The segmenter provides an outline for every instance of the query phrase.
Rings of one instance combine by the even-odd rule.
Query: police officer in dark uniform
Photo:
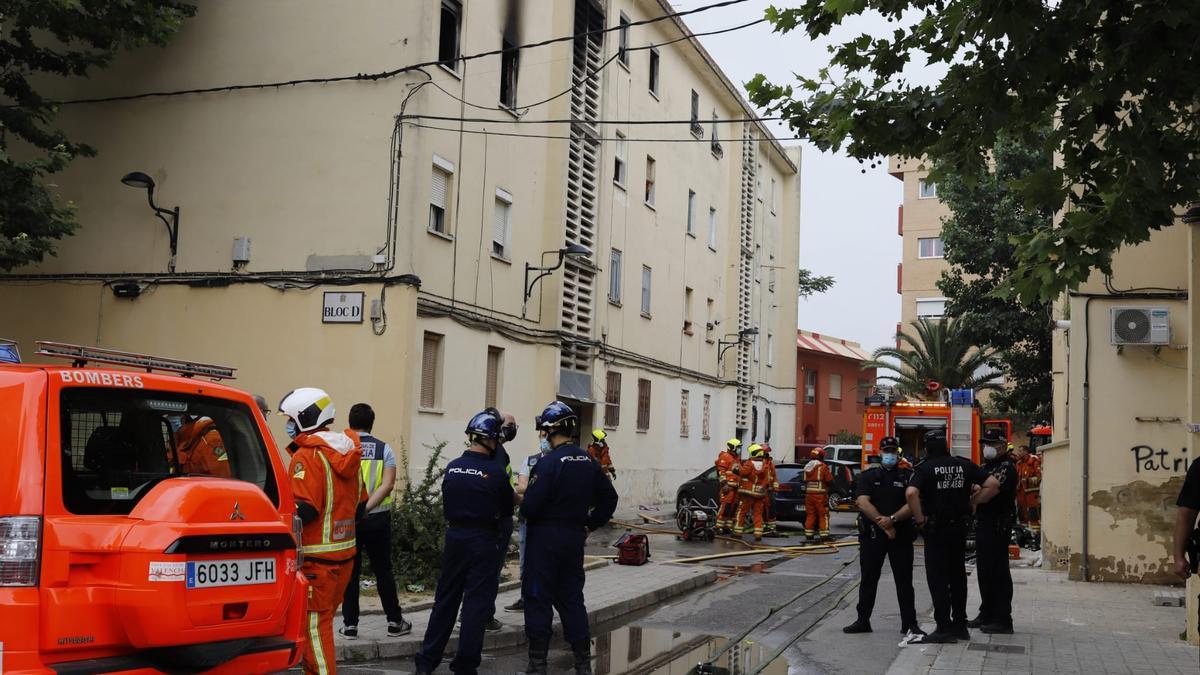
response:
[[[892,570],[901,617],[901,634],[923,635],[916,618],[912,573],[916,529],[911,520],[911,512],[906,501],[905,493],[913,471],[899,466],[900,448],[897,438],[889,436],[880,441],[881,462],[879,466],[867,470],[859,477],[856,494],[856,501],[859,511],[858,525],[859,529],[861,581],[856,621],[843,629],[843,633],[864,633],[873,631],[870,622],[884,559],[888,559]]]
[[[997,480],[969,459],[949,455],[945,429],[936,429],[926,433],[923,440],[928,457],[915,468],[905,496],[914,519],[925,541],[925,564],[927,581],[934,606],[935,632],[911,642],[954,643],[959,639],[970,640],[966,615],[967,583],[964,556],[972,504],[985,503],[997,493],[999,486]],[[972,493],[975,484],[982,487],[973,498]]]
[[[510,480],[496,465],[495,452],[501,441],[503,421],[487,411],[474,415],[465,429],[471,445],[462,455],[448,464],[442,482],[443,512],[449,525],[445,538],[441,570],[435,594],[435,602],[421,648],[416,657],[416,673],[431,673],[438,667],[462,602],[463,618],[457,651],[450,667],[454,673],[475,673],[481,660],[485,622],[493,608],[498,586],[497,559],[502,554],[498,546],[502,522],[512,518],[514,500]]]
[[[609,521],[617,504],[617,493],[601,468],[577,445],[578,419],[570,407],[556,400],[547,406],[540,417],[540,428],[545,431],[552,450],[533,467],[521,507],[527,526],[526,553],[523,587],[525,603],[525,627],[529,645],[528,674],[547,674],[547,659],[554,610],[558,610],[566,641],[571,645],[574,655],[574,667],[576,675],[591,675],[590,632],[583,593],[584,584],[583,555],[587,533],[603,526]]]
[[[981,442],[981,453],[984,460],[983,469],[999,482],[999,493],[992,499],[976,507],[976,570],[981,598],[979,614],[966,625],[972,628],[978,628],[985,633],[1011,634],[1013,585],[1009,565],[1008,548],[1015,519],[1015,498],[1018,479],[1016,468],[1004,450],[1007,441],[999,429],[989,429]]]

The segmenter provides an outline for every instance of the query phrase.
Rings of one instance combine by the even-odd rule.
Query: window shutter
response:
[[[447,173],[441,169],[435,168],[432,173],[431,192],[431,204],[444,210],[446,209],[449,177]]]
[[[689,399],[690,394],[688,390],[681,390],[680,405],[680,437],[687,437],[689,434],[689,421],[688,417]]]
[[[606,387],[605,398],[606,402],[605,411],[605,426],[610,427],[619,427],[620,417],[621,385],[622,379],[621,373],[610,371],[606,375]]]
[[[440,345],[440,336],[427,333],[424,337],[424,342],[422,360],[421,391],[421,406],[427,408],[434,408],[437,404],[437,379],[438,353]]]
[[[494,347],[489,347],[487,355],[487,365],[485,389],[485,407],[496,407],[498,399],[498,386],[500,365],[502,349]]]
[[[638,384],[638,422],[637,426],[639,430],[648,430],[650,425],[650,411],[651,381],[644,379],[639,379]]]
[[[495,204],[493,240],[499,250],[506,249],[507,245],[509,216],[511,205],[498,197]]]

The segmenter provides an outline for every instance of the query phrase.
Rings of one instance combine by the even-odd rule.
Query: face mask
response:
[[[168,423],[172,433],[178,432],[182,428],[183,424],[183,418],[177,416],[167,418]]]
[[[884,453],[881,457],[881,462],[882,466],[889,469],[895,467],[898,463],[898,455],[894,453]]]
[[[294,438],[299,434],[299,429],[297,425],[293,419],[289,419],[286,421],[285,428],[286,432],[289,438]]]
[[[542,438],[539,442],[539,449],[542,454],[546,454],[550,453],[553,449],[549,442],[547,438]]]
[[[515,437],[517,433],[517,425],[511,425],[502,427],[503,437],[503,442],[511,442]]]
[[[998,453],[997,449],[993,446],[984,446],[982,450],[983,457],[988,460],[994,459]]]

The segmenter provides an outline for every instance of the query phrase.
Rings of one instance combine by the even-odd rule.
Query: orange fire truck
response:
[[[1006,439],[1011,439],[1011,422],[1006,419],[983,419],[982,410],[971,390],[950,390],[943,401],[893,401],[879,394],[868,397],[864,416],[862,465],[864,469],[879,462],[878,444],[885,436],[894,436],[899,440],[905,458],[914,464],[925,458],[924,433],[934,429],[945,429],[950,452],[955,455],[965,457],[976,463],[981,462],[979,441],[984,431],[991,428],[999,428]]]

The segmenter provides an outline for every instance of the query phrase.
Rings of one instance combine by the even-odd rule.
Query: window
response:
[[[505,190],[497,188],[495,199],[493,245],[493,254],[505,259],[510,259],[511,219],[512,195]]]
[[[609,290],[609,301],[617,305],[621,304],[622,298],[622,252],[614,247],[610,253],[609,279],[610,283]]]
[[[629,631],[629,637],[627,649],[627,663],[633,664],[639,660],[642,655],[643,636],[641,627],[631,627]]]
[[[923,199],[936,198],[937,194],[936,183],[929,182],[925,179],[919,179],[918,184],[918,188],[919,198]]]
[[[918,238],[919,258],[923,259],[930,258],[944,258],[944,244],[939,236],[934,238]]]
[[[751,406],[751,441],[758,441],[758,411],[757,406]]]
[[[767,342],[766,346],[767,352],[767,366],[772,368],[773,364],[774,342],[774,337],[772,333],[767,333]]]
[[[929,298],[925,299],[916,299],[916,313],[918,317],[928,317],[935,318],[944,316],[946,300],[945,298]]]
[[[712,342],[715,329],[715,319],[714,312],[715,304],[713,299],[707,297],[706,302],[706,340]]]
[[[656,162],[653,157],[647,156],[646,161],[646,168],[645,191],[644,200],[647,205],[653,207],[655,203],[655,174]]]
[[[764,442],[769,443],[772,435],[772,411],[767,407],[764,411],[764,423],[765,429],[764,438]]]
[[[723,156],[723,150],[718,138],[718,119],[717,112],[714,110],[712,117],[711,131],[710,135],[711,139],[711,149],[714,155],[719,158]]]
[[[829,376],[829,393],[828,395],[830,399],[839,400],[842,398],[842,377],[840,374],[832,373]]]
[[[680,437],[689,437],[689,425],[688,412],[690,393],[688,389],[682,389],[680,397]]]
[[[861,378],[857,380],[856,402],[861,406],[865,406],[870,386],[869,381]]]
[[[659,91],[659,70],[660,66],[659,53],[656,48],[651,48],[649,56],[649,74],[648,78],[649,84],[649,91],[657,98]]]
[[[777,209],[777,193],[776,189],[777,183],[776,179],[772,177],[770,185],[770,212],[775,216]]]
[[[500,104],[514,110],[517,104],[517,94],[520,50],[512,43],[506,39],[502,41],[502,47],[500,83]]]
[[[813,370],[809,370],[806,372],[805,383],[805,403],[810,404],[814,404],[816,401],[817,375],[817,371]]]
[[[501,380],[504,349],[496,347],[489,346],[487,353],[485,392],[484,407],[497,407]]]
[[[711,207],[709,208],[708,230],[708,247],[714,251],[716,250],[717,240],[717,226],[716,209]]]
[[[449,234],[450,226],[448,215],[448,199],[453,172],[453,164],[435,156],[432,172],[431,185],[430,210],[428,227],[429,231],[444,234]]]
[[[651,396],[651,381],[647,379],[638,379],[638,400],[637,423],[637,430],[642,431],[648,431],[650,424]]]
[[[703,132],[699,119],[699,95],[695,90],[691,90],[691,94],[690,129],[692,134],[697,138],[702,138]]]
[[[647,266],[643,266],[642,271],[642,283],[641,306],[641,312],[643,316],[651,317],[651,292],[652,272],[651,268]]]
[[[443,341],[443,335],[425,332],[424,337],[422,360],[420,403],[421,408],[433,410],[439,407],[441,400],[441,388],[440,384]]]
[[[616,135],[614,158],[614,169],[613,182],[624,189],[626,179],[626,169],[625,154],[626,146],[625,135],[621,132],[617,130]]]
[[[621,372],[609,371],[606,374],[605,408],[604,415],[604,426],[611,428],[619,427],[620,417],[621,387],[622,379]]]
[[[197,474],[244,481],[258,486],[278,506],[279,498],[271,467],[270,455],[249,408],[236,402],[204,396],[108,386],[63,388],[60,400],[63,457],[62,488],[64,506],[69,512],[81,515],[128,515],[155,485],[175,474]],[[90,370],[77,372],[95,377],[94,384],[102,385],[100,374]],[[102,378],[117,381],[130,376],[105,374]]]
[[[438,59],[440,65],[454,72],[458,73],[458,62],[460,51],[461,5],[457,0],[442,0],[440,19],[439,46]]]
[[[683,330],[686,335],[693,335],[692,305],[693,293],[693,289],[689,288],[685,288],[684,303],[684,321]]]
[[[759,339],[758,335],[753,335],[751,339],[753,340],[753,358],[755,362],[760,361],[761,347],[761,342]]]
[[[619,17],[618,44],[618,61],[622,64],[628,67],[629,62],[628,43],[629,37],[630,19],[622,12]]]
[[[703,397],[702,424],[702,438],[705,440],[709,440],[711,436],[710,424],[711,416],[711,395],[705,394]]]
[[[696,195],[694,191],[689,189],[687,201],[686,224],[686,232],[688,235],[695,236],[695,227],[694,218]]]

